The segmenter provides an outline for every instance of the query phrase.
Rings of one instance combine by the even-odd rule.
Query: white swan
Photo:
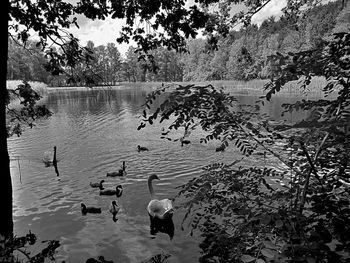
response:
[[[43,159],[42,159],[46,167],[48,167],[52,165],[57,165],[56,152],[57,147],[55,145],[54,147],[54,151],[53,158],[51,158],[52,154],[51,156],[52,152],[50,151],[48,151],[44,152],[44,154]]]
[[[120,207],[114,199],[111,204],[109,210],[111,214],[112,212],[113,217],[113,221],[115,222],[117,221],[116,216],[118,213],[120,209]]]
[[[151,199],[152,199],[149,203],[147,207],[147,210],[151,218],[167,219],[172,217],[174,210],[172,205],[172,201],[168,199],[164,199],[160,200],[155,199],[155,195],[152,184],[152,181],[156,179],[160,180],[157,175],[154,174],[148,177],[148,187],[151,195]]]

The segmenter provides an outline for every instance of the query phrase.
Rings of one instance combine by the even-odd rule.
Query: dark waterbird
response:
[[[98,189],[103,190],[104,189],[103,184],[105,181],[103,180],[99,181],[101,182],[96,182],[94,183],[90,182],[90,186],[94,188],[100,188]]]
[[[216,148],[216,152],[224,151],[226,147],[224,144],[221,144],[220,146]]]
[[[84,215],[88,213],[101,213],[101,208],[99,207],[95,207],[91,206],[87,207],[84,203],[81,203],[81,210],[83,215],[84,213]]]
[[[100,195],[110,195],[108,196],[116,195],[117,197],[121,197],[123,190],[123,189],[122,185],[117,185],[115,189],[108,189],[100,190]]]
[[[144,151],[149,151],[149,149],[145,147],[138,145],[137,147],[139,152]]]
[[[109,177],[123,176],[126,175],[126,168],[125,161],[123,161],[121,169],[117,170],[119,171],[112,172],[108,172],[106,176]]]
[[[117,215],[120,209],[120,207],[115,200],[113,200],[110,206],[109,210],[110,212],[113,216],[113,221],[115,222],[119,219],[116,219],[116,215]]]

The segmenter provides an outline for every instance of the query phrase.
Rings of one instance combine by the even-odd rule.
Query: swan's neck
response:
[[[152,179],[150,180],[149,178],[148,182],[148,186],[150,193],[152,199],[155,199],[155,194],[152,183]]]
[[[56,162],[56,148],[54,148],[54,154],[53,161]]]

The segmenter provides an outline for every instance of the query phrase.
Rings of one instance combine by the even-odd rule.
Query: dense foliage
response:
[[[211,164],[204,168],[203,174],[184,185],[180,192],[180,197],[185,198],[183,205],[188,210],[183,223],[188,223],[192,232],[198,228],[203,238],[201,262],[348,262],[350,257],[350,169],[349,165],[350,141],[348,125],[350,118],[350,33],[337,33],[329,42],[323,42],[316,48],[287,55],[278,54],[269,58],[281,65],[275,72],[275,78],[265,85],[266,93],[253,108],[239,107],[234,96],[212,86],[181,86],[169,92],[169,96],[153,111],[151,105],[157,97],[167,91],[164,87],[149,94],[146,100],[143,120],[138,129],[143,128],[159,119],[161,123],[169,118],[170,124],[162,133],[162,138],[176,141],[191,140],[191,132],[199,126],[208,134],[200,140],[205,143],[211,140],[219,140],[223,147],[237,147],[242,156],[235,156],[230,164]],[[313,78],[319,76],[326,77],[327,83],[322,89],[324,97],[319,99],[299,101],[295,103],[282,105],[286,112],[306,111],[309,117],[296,123],[275,121],[259,113],[260,106],[270,100],[289,82],[298,80],[299,85],[294,86],[305,91]],[[180,129],[182,136],[176,138]],[[260,158],[260,162],[253,161]]]

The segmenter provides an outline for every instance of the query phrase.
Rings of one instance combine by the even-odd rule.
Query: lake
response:
[[[146,209],[150,196],[147,186],[147,177],[155,172],[161,180],[153,183],[156,193],[160,199],[175,196],[179,187],[190,179],[201,174],[201,166],[217,162],[232,162],[237,155],[237,151],[232,147],[223,152],[215,152],[218,142],[199,144],[199,134],[193,133],[191,137],[192,143],[183,147],[179,143],[160,140],[160,124],[137,131],[147,90],[141,89],[120,88],[112,90],[99,89],[87,90],[59,90],[49,91],[43,102],[54,114],[51,118],[39,120],[33,129],[27,128],[21,137],[13,137],[8,140],[11,163],[14,205],[14,226],[16,235],[24,235],[30,230],[38,236],[39,241],[51,239],[59,240],[61,245],[57,250],[56,259],[60,262],[85,262],[87,258],[101,255],[115,262],[140,262],[162,252],[172,255],[167,262],[197,262],[200,253],[198,236],[190,236],[188,227],[181,231],[180,225],[185,211],[180,207],[175,210],[173,221],[175,229],[173,238],[164,233],[150,234],[150,221]],[[119,184],[123,184],[123,194],[117,201],[121,207],[115,223],[108,209],[110,204],[116,197],[100,196],[98,189],[90,187],[89,182],[96,182],[102,179],[106,180],[105,187],[114,187]],[[58,168],[61,176],[56,176],[54,168],[45,166],[42,160],[45,151],[52,151],[53,146],[57,146]],[[280,104],[287,98],[278,98],[271,103],[266,104],[263,111],[276,118],[280,118],[281,109]],[[88,205],[100,206],[103,213],[82,215],[80,206],[82,202]],[[123,160],[126,162],[127,175],[123,177],[106,177],[106,172],[119,170]],[[256,101],[255,97],[238,95],[238,102],[250,104]],[[137,152],[137,144],[150,148],[148,152]],[[39,246],[34,249],[33,254],[39,252]],[[174,206],[182,205],[175,200]]]

